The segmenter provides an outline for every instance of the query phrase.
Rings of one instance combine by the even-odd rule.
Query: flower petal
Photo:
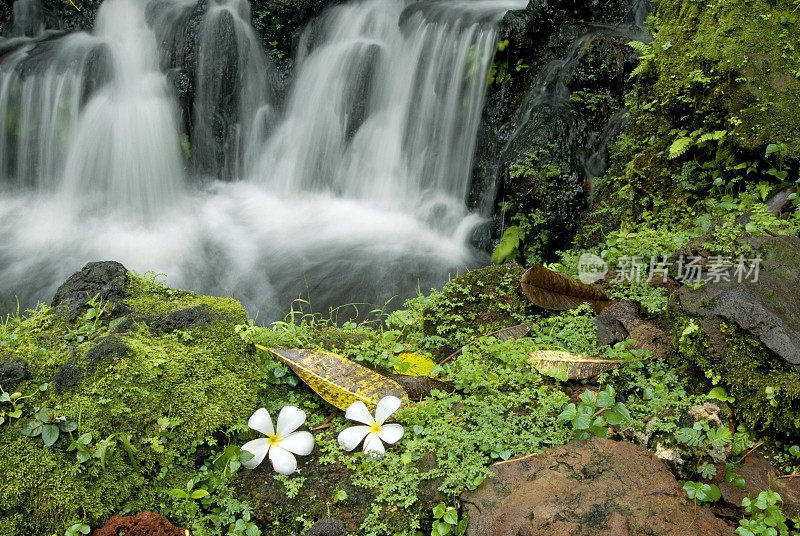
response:
[[[375,421],[363,401],[356,401],[347,408],[345,416],[348,419],[370,425],[374,423]]]
[[[401,401],[398,397],[392,396],[385,396],[378,403],[375,415],[375,419],[379,424],[383,424],[393,413],[399,409],[401,405]]]
[[[363,450],[365,454],[367,454],[373,457],[379,458],[384,455],[385,451],[383,444],[377,434],[373,433],[370,433],[364,442],[364,446]]]
[[[293,406],[286,406],[281,411],[278,417],[276,429],[279,436],[287,436],[299,428],[306,421],[306,413],[298,408]]]
[[[310,454],[314,447],[314,440],[312,434],[306,431],[300,431],[289,434],[276,445],[296,455],[306,456]]]
[[[248,421],[248,427],[265,435],[274,435],[275,431],[273,425],[269,412],[264,408],[260,408],[252,414]]]
[[[269,452],[269,458],[275,471],[280,474],[287,475],[293,474],[296,470],[297,466],[295,456],[287,450],[278,446],[273,446]]]
[[[245,443],[241,448],[241,450],[251,453],[254,457],[249,460],[244,462],[241,464],[248,469],[253,469],[260,465],[270,448],[267,438],[259,438]]]
[[[353,426],[341,431],[339,434],[337,439],[340,445],[348,452],[354,450],[369,432],[371,427],[367,426]]]
[[[380,439],[388,444],[394,444],[402,438],[404,434],[404,429],[402,425],[398,424],[383,424],[380,430],[377,434]]]

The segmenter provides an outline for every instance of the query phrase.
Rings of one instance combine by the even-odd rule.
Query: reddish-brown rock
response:
[[[783,501],[783,511],[790,518],[800,515],[800,478],[780,478],[781,474],[773,467],[772,463],[756,450],[745,458],[740,469],[736,471],[737,475],[742,476],[745,481],[745,489],[741,490],[723,480],[726,472],[725,465],[720,463],[717,467],[717,474],[714,480],[721,490],[722,498],[714,507],[721,515],[735,519],[742,517],[743,510],[741,507],[742,499],[746,497],[753,499],[761,492],[771,489],[779,494]]]
[[[557,448],[549,449],[537,455],[495,464],[492,469],[496,476],[487,480],[476,490],[462,495],[470,520],[467,536],[685,536],[694,534],[708,536],[733,536],[733,529],[706,509],[685,501],[685,493],[662,462],[648,453],[644,447],[632,443],[593,438],[585,442],[573,442]]]
[[[172,525],[168,519],[158,514],[151,512],[142,512],[135,516],[114,516],[108,520],[102,528],[96,529],[92,532],[92,536],[187,536],[188,532]]]

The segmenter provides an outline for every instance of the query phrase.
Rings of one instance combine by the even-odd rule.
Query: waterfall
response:
[[[92,95],[83,109],[74,137],[70,142],[63,178],[62,195],[83,207],[132,215],[138,219],[148,219],[168,208],[181,196],[184,178],[173,105],[164,75],[158,68],[158,57],[154,34],[146,23],[143,10],[136,0],[106,0],[98,14],[95,33],[107,48],[111,80]]]
[[[488,12],[497,20],[510,7],[520,7],[521,2],[442,2],[419,6],[393,0],[377,0],[346,5],[331,12],[313,33],[310,28],[302,40],[298,71],[284,121],[267,144],[259,164],[261,181],[273,190],[286,193],[327,192],[339,196],[364,200],[376,206],[408,211],[448,231],[464,216],[464,200],[468,191],[476,136],[487,86],[486,77],[493,55],[496,37],[493,23],[480,22]]]
[[[248,0],[105,0],[99,8],[94,31],[59,36],[41,32],[0,39],[0,128],[0,244],[0,303],[17,294],[25,303],[48,298],[60,281],[87,261],[113,257],[135,270],[165,272],[171,284],[208,293],[235,296],[264,318],[274,318],[301,294],[319,308],[358,300],[381,304],[395,295],[405,296],[445,281],[449,274],[484,261],[468,242],[480,218],[465,208],[475,143],[496,41],[495,25],[507,10],[525,7],[527,0],[360,0],[331,9],[309,25],[300,39],[289,93],[280,102],[273,87],[277,74],[251,24]]]

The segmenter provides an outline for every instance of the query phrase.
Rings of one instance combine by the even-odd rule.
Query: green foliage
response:
[[[628,97],[630,124],[612,149],[610,171],[597,181],[596,202],[580,240],[585,244],[598,241],[621,223],[632,224],[642,221],[641,214],[649,210],[667,221],[681,213],[680,220],[697,212],[695,204],[715,195],[715,188],[725,184],[739,194],[746,184],[765,180],[775,188],[795,184],[800,150],[798,124],[795,117],[800,101],[799,79],[800,51],[795,40],[799,27],[794,2],[759,0],[747,3],[725,0],[709,4],[671,0],[657,1],[648,22],[655,39],[650,43],[629,43],[641,55],[638,67],[634,71],[635,87]]]
[[[63,338],[74,346],[85,342],[91,341],[113,329],[126,319],[123,317],[118,318],[107,325],[103,325],[103,322],[107,320],[110,310],[100,297],[95,297],[90,299],[85,303],[88,307],[82,317],[82,323],[78,326],[74,328],[68,329]]]
[[[695,502],[695,504],[708,503],[715,502],[721,498],[721,492],[717,485],[705,483],[688,481],[683,486],[683,488],[686,492],[689,499]]]
[[[91,526],[81,523],[77,523],[70,526],[66,531],[64,536],[75,536],[88,535],[91,530]]]
[[[525,236],[520,226],[509,226],[504,232],[500,241],[495,247],[492,257],[492,262],[496,264],[500,264],[511,261],[517,260],[520,255],[520,247],[524,240]]]
[[[605,389],[596,393],[588,389],[584,391],[579,404],[569,403],[557,418],[558,423],[572,423],[573,437],[578,440],[585,440],[592,436],[606,438],[609,426],[623,425],[632,421],[631,415],[624,403],[615,401],[615,390],[609,385]]]
[[[466,532],[468,521],[466,517],[459,519],[458,510],[451,506],[447,506],[442,501],[434,507],[432,512],[434,519],[431,532],[431,536],[447,536],[451,534],[454,536],[463,536]]]
[[[58,415],[54,409],[44,407],[35,413],[34,417],[21,429],[21,435],[29,437],[36,437],[40,436],[45,446],[50,447],[58,440],[61,432],[68,433],[77,429],[77,423],[68,419],[62,415]]]
[[[747,497],[742,500],[742,505],[749,516],[741,519],[735,533],[740,536],[754,536],[758,535],[777,536],[786,536],[799,534],[794,530],[790,531],[781,507],[783,501],[779,494],[771,490],[761,491],[754,501]]]
[[[718,448],[726,445],[732,441],[732,434],[729,429],[725,427],[715,428],[710,427],[707,421],[696,421],[691,428],[685,427],[681,428],[675,432],[675,437],[677,441],[691,447],[699,447],[704,450]]]

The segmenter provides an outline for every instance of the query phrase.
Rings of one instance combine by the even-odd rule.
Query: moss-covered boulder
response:
[[[800,103],[800,50],[797,39],[800,23],[795,4],[789,0],[723,1],[708,3],[673,0],[656,0],[650,21],[653,42],[636,44],[641,57],[636,73],[636,84],[628,100],[630,107],[630,124],[613,149],[609,172],[599,181],[591,215],[580,235],[580,244],[597,242],[623,222],[635,223],[644,214],[672,214],[709,195],[720,184],[738,188],[749,182],[771,181],[777,189],[782,182],[773,176],[793,167],[800,158],[800,126],[795,115]],[[776,151],[764,157],[769,144],[785,144],[785,152]]]
[[[722,383],[737,400],[734,406],[740,418],[750,426],[800,436],[800,321],[795,307],[800,301],[800,242],[796,237],[750,237],[747,241],[752,258],[759,258],[758,271],[741,279],[735,275],[728,281],[710,281],[697,288],[682,286],[671,298],[670,311],[676,330],[675,357],[710,378]]]
[[[522,294],[519,282],[525,270],[515,262],[468,272],[446,283],[441,292],[435,292],[419,304],[423,334],[427,337],[428,347],[443,356],[450,351],[470,342],[482,335],[524,322],[531,306],[529,301]]]
[[[66,525],[80,520],[92,526],[99,526],[114,513],[157,508],[154,482],[160,473],[170,479],[167,469],[179,458],[187,464],[201,453],[192,454],[193,444],[241,424],[257,405],[257,393],[251,382],[259,375],[259,367],[248,347],[234,332],[234,325],[246,322],[246,312],[236,300],[201,296],[169,288],[153,280],[120,271],[121,265],[94,262],[73,277],[59,292],[56,307],[41,305],[26,317],[12,318],[0,328],[0,369],[5,392],[19,391],[23,396],[15,402],[23,411],[18,419],[10,415],[13,409],[8,401],[1,406],[6,421],[0,431],[0,533],[8,536],[63,533]],[[22,433],[39,408],[50,408],[56,421],[64,422],[56,442],[46,447],[43,434],[28,438]],[[81,452],[70,448],[72,440],[91,437],[84,445],[88,458],[82,459]],[[92,278],[102,272],[110,277],[104,280]],[[174,471],[175,481],[185,484]]]
[[[376,464],[362,454],[345,453],[337,443],[337,432],[350,425],[340,414],[331,421],[333,409],[280,364],[253,350],[251,333],[262,333],[271,338],[256,340],[272,346],[326,348],[358,360],[362,354],[377,362],[384,352],[392,353],[396,339],[365,327],[341,329],[332,324],[287,323],[275,329],[254,327],[239,302],[172,289],[148,276],[133,274],[116,262],[91,263],[70,278],[57,292],[52,306],[44,305],[0,325],[0,388],[0,534],[7,536],[61,535],[73,524],[101,527],[111,516],[151,511],[167,517],[175,526],[186,527],[196,536],[294,535],[303,533],[321,519],[340,519],[350,532],[379,535],[394,534],[430,521],[432,505],[449,498],[437,490],[447,473],[460,482],[467,477],[453,473],[451,460],[442,468],[432,452],[438,450],[418,441]],[[260,406],[275,414],[289,404],[303,409],[309,417],[303,429],[314,429],[316,446],[311,455],[298,459],[298,472],[290,477],[277,476],[267,461],[253,471],[242,471],[240,446],[259,435],[246,427],[248,417]],[[439,422],[448,405],[431,416],[411,414],[411,418]],[[477,455],[469,470],[482,472],[484,455]]]

